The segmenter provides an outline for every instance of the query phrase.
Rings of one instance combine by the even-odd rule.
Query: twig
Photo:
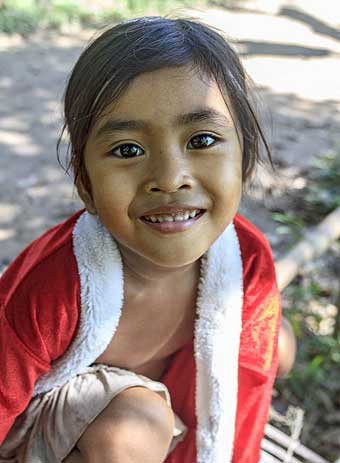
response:
[[[276,262],[276,269],[278,284],[280,290],[284,289],[295,277],[306,263],[322,254],[330,246],[332,242],[339,238],[340,234],[340,206],[331,213],[317,226],[311,231],[307,232],[302,240],[296,245],[283,257]]]

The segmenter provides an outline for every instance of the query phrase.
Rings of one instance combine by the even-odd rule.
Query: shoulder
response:
[[[65,257],[69,260],[74,260],[72,249],[72,234],[76,221],[83,211],[80,211],[68,219],[52,228],[39,237],[26,247],[11,264],[0,278],[0,300],[4,301],[9,300],[22,284],[36,275],[41,273],[47,266],[56,264],[61,257]],[[63,267],[67,266],[67,261],[65,261]]]
[[[69,219],[49,230],[29,245],[12,263],[0,279],[0,301],[3,307],[5,317],[12,328],[18,335],[25,346],[36,356],[42,355],[49,356],[51,360],[66,348],[74,335],[78,319],[79,299],[79,281],[76,261],[73,251],[73,239],[72,235],[75,224],[82,211],[80,211]]]
[[[242,326],[240,358],[240,363],[247,368],[254,369],[263,374],[272,367],[275,355],[279,325],[281,316],[281,310],[280,297],[277,286],[274,263],[269,242],[258,228],[242,216],[235,216],[234,225],[239,240],[243,269],[243,303]]]

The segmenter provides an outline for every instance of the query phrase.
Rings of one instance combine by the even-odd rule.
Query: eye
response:
[[[213,145],[218,141],[218,138],[213,136],[209,134],[201,134],[194,136],[190,141],[188,145],[189,148],[191,147],[189,145],[192,145],[192,149],[203,149],[208,148]],[[198,143],[195,141],[198,140]]]
[[[134,144],[130,143],[126,143],[118,146],[110,151],[110,155],[111,154],[116,157],[121,158],[131,158],[138,157],[144,154],[144,151],[138,146]]]

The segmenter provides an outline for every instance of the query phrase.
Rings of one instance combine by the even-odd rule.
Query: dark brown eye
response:
[[[138,157],[144,154],[144,152],[141,148],[136,145],[132,144],[122,144],[111,150],[111,154],[116,157],[123,158],[129,158]]]
[[[201,149],[208,148],[216,143],[217,139],[217,138],[209,134],[199,134],[192,138],[187,146],[191,149]],[[191,144],[192,148],[189,146]]]

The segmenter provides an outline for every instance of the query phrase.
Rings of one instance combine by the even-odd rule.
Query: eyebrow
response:
[[[202,108],[195,111],[188,113],[178,115],[172,122],[172,127],[177,128],[184,125],[188,125],[204,121],[213,123],[220,126],[221,128],[232,127],[232,120],[228,118],[223,114],[211,108]],[[114,132],[127,131],[142,131],[151,129],[152,124],[143,120],[132,120],[110,119],[99,129],[95,137],[96,138],[100,138],[105,136]]]

